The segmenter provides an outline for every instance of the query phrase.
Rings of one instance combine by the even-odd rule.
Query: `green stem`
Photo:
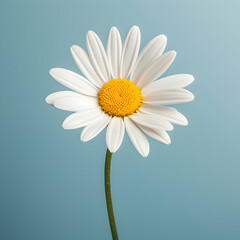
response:
[[[111,231],[113,240],[118,240],[117,228],[116,227],[113,210],[111,195],[110,175],[111,163],[112,153],[107,149],[106,155],[105,166],[105,189],[107,208],[108,214]]]

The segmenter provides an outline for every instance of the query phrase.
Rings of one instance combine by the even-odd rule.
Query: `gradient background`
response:
[[[0,2],[0,67],[1,91],[0,98],[1,110],[0,139],[0,240],[46,240],[111,239],[106,210],[103,179],[104,158],[106,149],[104,132],[90,142],[84,143],[79,141],[80,130],[65,131],[61,126],[63,120],[69,113],[54,108],[46,104],[44,99],[49,93],[66,89],[51,78],[48,72],[50,68],[61,67],[79,72],[70,54],[69,47],[74,44],[85,46],[85,33],[91,29],[97,32],[105,45],[108,32],[111,26],[117,26],[123,37],[132,25],[138,25],[142,33],[141,48],[156,35],[163,33],[168,36],[167,50],[175,49],[178,53],[176,60],[164,76],[179,73],[192,73],[196,80],[189,88],[196,96],[196,101],[181,105],[177,108],[189,118],[189,127],[176,126],[174,131],[169,133],[173,142],[169,147],[150,139],[151,150],[148,158],[142,158],[133,147],[127,135],[119,151],[113,156],[112,169],[112,192],[117,226],[121,240],[144,240],[149,239],[178,240],[240,240],[240,191],[239,122],[240,124],[239,97],[240,80],[239,76],[240,34],[239,30],[240,14],[240,1],[203,0],[199,1],[186,0],[182,1],[152,1],[122,0],[86,1],[32,0],[12,1],[6,0]]]

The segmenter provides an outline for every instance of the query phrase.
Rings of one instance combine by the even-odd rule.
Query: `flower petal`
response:
[[[137,112],[139,113],[134,114],[128,117],[132,120],[139,125],[144,126],[150,128],[155,128],[165,130],[173,130],[173,125],[165,119],[161,117],[157,116],[155,116],[144,114]]]
[[[100,106],[98,104],[97,98],[91,97],[84,95],[80,95],[80,94],[77,96],[69,96],[58,98],[58,99],[54,101],[54,106],[59,109],[67,111],[71,111],[75,112],[84,110],[89,109],[94,109]]]
[[[101,41],[97,35],[97,34],[92,31],[88,31],[88,32],[86,35],[86,43],[90,60],[96,72],[102,80],[104,82],[106,82],[110,80],[110,75],[109,66],[107,58],[106,53],[103,46]]]
[[[111,119],[111,117],[106,114],[103,114],[95,121],[84,128],[81,133],[81,141],[85,142],[89,141],[95,137],[107,126]]]
[[[124,121],[125,125],[128,135],[136,149],[140,154],[144,157],[148,156],[149,152],[150,149],[148,140],[145,134],[130,118],[126,117],[125,116]]]
[[[147,104],[142,103],[142,105],[140,109],[138,110],[142,113],[143,113],[155,116],[159,116],[164,118],[170,122],[174,124],[183,125],[188,125],[188,122],[185,116],[178,111],[174,108],[170,107]]]
[[[64,121],[62,125],[63,128],[66,129],[75,129],[83,127],[88,125],[95,121],[99,117],[103,114],[105,114],[98,108],[94,109],[86,110],[83,111],[74,113],[68,116]]]
[[[80,70],[86,77],[89,80],[96,86],[100,88],[105,82],[101,80],[102,79],[98,76],[93,67],[85,50],[84,51],[81,47],[74,45],[71,48],[71,53],[74,60],[76,64]]]
[[[116,27],[112,27],[109,33],[107,42],[107,46],[106,48],[109,65],[113,79],[120,78],[120,74],[119,69],[120,69],[120,65],[122,50],[122,43],[120,35],[118,30]]]
[[[141,130],[142,128],[142,132],[143,131],[148,135],[154,139],[162,143],[166,144],[170,144],[171,142],[171,140],[168,134],[165,130],[155,129],[153,129],[139,125],[138,125]]]
[[[156,59],[160,57],[165,49],[167,42],[167,37],[164,35],[159,35],[150,41],[143,49],[140,53],[138,57],[137,61],[131,75],[130,80],[135,83],[137,82],[139,78],[146,70]]]
[[[56,92],[51,94],[46,97],[45,101],[49,104],[53,105],[54,101],[61,97],[70,96],[78,96],[79,94],[75,92],[71,91],[58,91],[60,92]]]
[[[194,95],[190,92],[184,89],[170,89],[166,90],[154,92],[153,92],[147,96],[144,96],[143,102],[145,103],[154,104],[166,105],[183,103],[191,101],[194,99]]]
[[[126,79],[131,72],[136,62],[139,50],[140,44],[140,31],[139,27],[135,26],[133,26],[129,31],[126,36],[124,40],[123,46],[123,50],[121,59],[120,68],[120,78],[122,79]]]
[[[176,52],[174,51],[169,51],[162,55],[154,61],[138,79],[138,80],[137,84],[140,89],[141,87],[141,89],[155,80],[161,76],[168,68],[172,63],[174,60],[176,56]]]
[[[123,140],[125,129],[123,120],[119,117],[113,117],[110,122],[107,129],[106,136],[106,143],[108,148],[112,153],[116,152],[119,148]]]
[[[147,95],[154,91],[159,91],[167,89],[178,89],[186,87],[194,81],[194,77],[192,75],[186,74],[178,74],[170,76],[158,80],[144,87],[142,90],[143,95]]]
[[[86,95],[92,96],[96,96],[98,91],[96,87],[85,78],[71,71],[65,69],[59,68],[54,68],[50,70],[50,72],[51,76],[57,81],[63,85],[73,90]]]

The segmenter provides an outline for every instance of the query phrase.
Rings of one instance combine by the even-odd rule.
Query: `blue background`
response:
[[[132,25],[139,25],[142,35],[141,48],[156,35],[163,33],[168,36],[167,50],[175,50],[179,53],[174,63],[164,75],[179,73],[189,73],[194,75],[196,80],[189,88],[196,96],[195,101],[177,106],[179,110],[185,114],[189,120],[189,126],[185,127],[177,126],[170,134],[173,144],[166,146],[150,139],[151,150],[148,158],[142,158],[136,151],[126,135],[119,151],[113,156],[112,167],[112,191],[115,214],[120,239],[208,240],[240,240],[240,194],[239,124],[240,120],[239,101],[240,80],[239,75],[240,36],[239,27],[240,17],[239,13],[240,1],[177,0],[159,1],[152,0],[144,1],[123,0],[85,1],[33,0],[16,1],[6,0],[0,2],[0,69],[1,89],[0,98],[1,110],[0,139],[0,240],[43,240],[111,239],[106,210],[103,179],[104,159],[106,149],[104,132],[90,142],[84,143],[79,141],[80,130],[65,131],[61,126],[63,120],[69,113],[55,109],[45,103],[45,98],[49,93],[66,89],[51,78],[48,72],[50,68],[61,67],[79,72],[70,54],[69,46],[76,44],[85,47],[85,33],[91,29],[97,32],[105,45],[108,32],[111,26],[117,26],[123,37]]]

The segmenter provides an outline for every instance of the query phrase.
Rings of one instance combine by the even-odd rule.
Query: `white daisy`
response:
[[[173,129],[172,123],[180,125],[187,125],[188,121],[183,115],[174,108],[162,105],[178,104],[194,100],[194,95],[183,88],[192,83],[194,79],[193,75],[183,74],[179,74],[163,78],[156,81],[168,68],[172,63],[176,55],[176,51],[170,51],[163,54],[167,41],[166,35],[160,35],[151,40],[138,55],[140,44],[140,31],[137,26],[133,26],[127,34],[122,44],[121,38],[119,32],[116,27],[111,28],[107,40],[106,53],[100,39],[93,31],[89,31],[86,35],[87,54],[81,47],[75,45],[71,47],[71,52],[74,60],[85,77],[68,70],[60,68],[51,69],[50,73],[53,78],[73,91],[62,91],[51,94],[46,98],[46,102],[60,109],[75,112],[66,118],[62,125],[64,129],[75,129],[84,127],[81,134],[81,140],[85,142],[94,138],[107,126],[106,143],[108,148],[112,153],[118,150],[124,138],[125,128],[133,144],[139,153],[145,157],[149,154],[149,143],[146,134],[155,139],[165,144],[170,144],[170,138],[167,132]],[[126,79],[130,76],[129,80]]]

